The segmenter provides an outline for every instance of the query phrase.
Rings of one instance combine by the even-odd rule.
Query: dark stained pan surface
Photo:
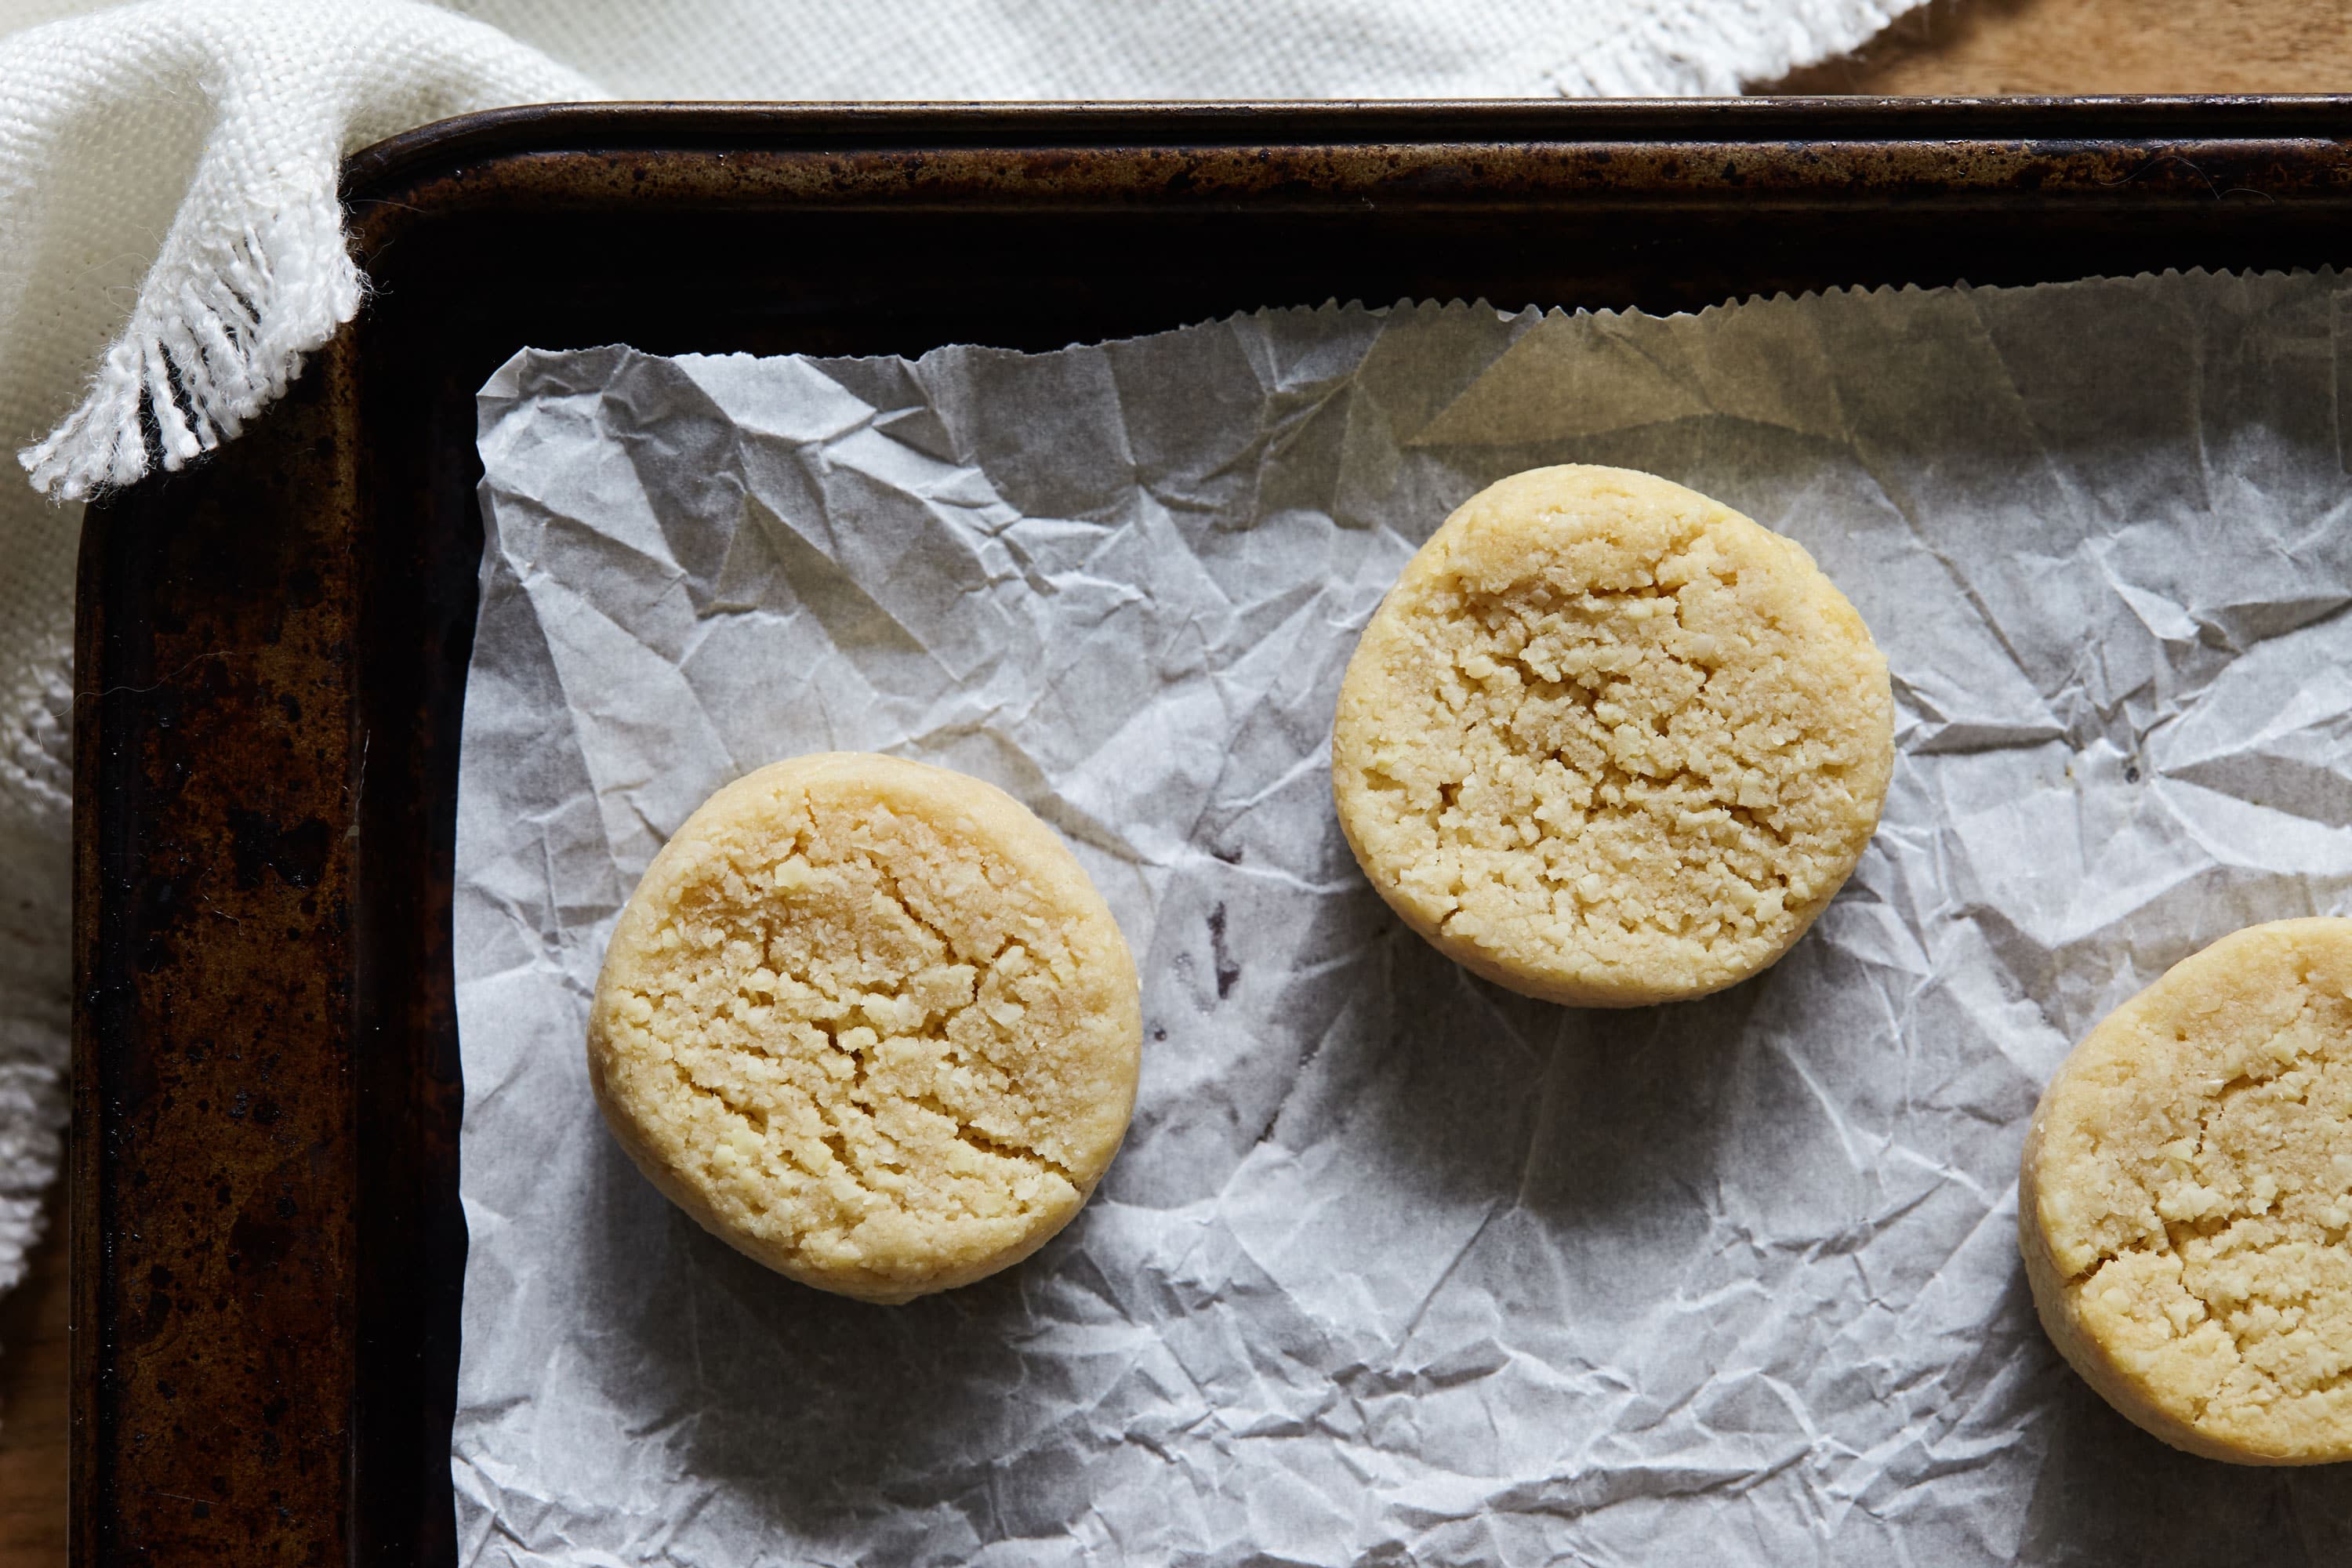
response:
[[[344,189],[374,295],[281,403],[215,458],[91,508],[79,586],[73,1538],[77,1563],[435,1564],[455,1561],[448,1454],[464,1244],[455,1169],[460,1094],[448,941],[457,751],[479,547],[473,392],[513,350],[626,341],[649,351],[915,353],[956,340],[1041,349],[1269,305],[1427,297],[1664,310],[1840,284],[2019,283],[2162,268],[2319,266],[2352,257],[2352,99],[1024,108],[614,106],[509,110],[424,128],[353,157]]]

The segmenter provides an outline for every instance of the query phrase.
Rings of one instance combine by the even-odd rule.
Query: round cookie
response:
[[[1132,1112],[1141,1041],[1138,982],[1130,954],[1106,905],[1059,837],[1018,803],[988,784],[940,768],[880,755],[828,752],[772,764],[722,788],[694,813],[656,856],[619,918],[597,983],[586,1044],[592,1087],[614,1137],[652,1183],[715,1236],[793,1279],[867,1300],[895,1302],[972,1281],[1027,1257],[1074,1217],[1115,1154]]]
[[[2042,1324],[2063,1356],[2120,1413],[2172,1446],[2206,1457],[2250,1464],[2311,1464],[2352,1456],[2352,919],[2289,920],[2242,930],[2183,961],[2100,1023],[2070,1055],[2040,1100],[2020,1170],[2019,1232],[2029,1280]]]
[[[1874,833],[1892,764],[1892,701],[1886,666],[1859,616],[1800,546],[1700,494],[1644,473],[1573,465],[1520,472],[1473,496],[1417,552],[1367,626],[1345,675],[1335,722],[1332,778],[1341,826],[1371,883],[1412,929],[1472,972],[1523,994],[1566,1004],[1620,1007],[1696,996],[1738,983],[1777,961],[1829,903]]]

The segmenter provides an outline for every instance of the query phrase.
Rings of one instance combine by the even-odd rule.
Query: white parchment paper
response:
[[[456,897],[469,1257],[454,1467],[468,1563],[2339,1563],[2352,1560],[2352,1473],[2243,1470],[2181,1457],[2122,1422],[2058,1363],[2035,1325],[2013,1243],[2015,1161],[2038,1089],[2075,1037],[2167,965],[2243,922],[2352,908],[2352,529],[2347,529],[2345,286],[2332,276],[2192,277],[1780,299],[1678,317],[1515,315],[1460,305],[1276,311],[1041,356],[955,347],[914,361],[649,357],[625,349],[517,356],[481,395],[488,551],[465,723]],[[1778,968],[1705,1002],[1615,1014],[1553,1008],[1472,981],[1391,919],[1349,858],[1328,800],[1328,724],[1353,637],[1408,555],[1458,501],[1501,475],[1566,459],[1634,466],[1702,489],[1801,542],[1861,608],[1892,662],[1901,750],[1879,835],[1838,902]],[[1147,1046],[1135,1130],[1093,1205],[1036,1259],[984,1284],[896,1310],[840,1301],[765,1273],[674,1213],[608,1142],[589,1100],[580,1042],[612,918],[661,840],[714,787],[774,758],[827,747],[894,751],[991,778],[1064,832],[1112,905],[1140,964]]]

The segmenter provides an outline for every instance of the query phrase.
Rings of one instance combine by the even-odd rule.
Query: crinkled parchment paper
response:
[[[469,1258],[455,1465],[464,1560],[480,1563],[2180,1563],[2352,1561],[2352,1473],[2239,1469],[2181,1457],[2123,1423],[2058,1363],[2035,1325],[2013,1244],[2015,1160],[2040,1085],[2095,1019],[2180,957],[2242,923],[2352,907],[2352,529],[2347,528],[2345,286],[2331,276],[2195,277],[1780,299],[1679,317],[1514,315],[1464,306],[1275,311],[1042,356],[953,347],[912,362],[522,353],[480,402],[489,542],[465,724],[456,899]],[[1351,864],[1329,805],[1327,729],[1353,637],[1408,555],[1461,499],[1517,468],[1573,459],[1657,471],[1801,540],[1864,613],[1893,666],[1901,752],[1878,837],[1838,902],[1778,968],[1706,1002],[1615,1014],[1563,1010],[1473,982],[1393,921]],[[581,1043],[589,994],[613,917],[656,846],[711,789],[768,760],[822,748],[881,749],[962,768],[1006,787],[1065,834],[1111,904],[1140,963],[1147,1046],[1135,1131],[1092,1205],[1034,1261],[982,1285],[895,1310],[841,1301],[772,1277],[696,1229],[627,1166],[591,1107]]]

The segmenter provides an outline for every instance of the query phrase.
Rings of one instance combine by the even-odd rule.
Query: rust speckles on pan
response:
[[[479,549],[472,395],[514,350],[628,341],[648,351],[914,353],[958,340],[1043,349],[1268,305],[1413,297],[1673,310],[1760,292],[1887,283],[2020,282],[2164,268],[2340,263],[2352,214],[2347,100],[2178,100],[899,108],[588,106],[506,110],[406,133],[353,158],[344,182],[357,251],[377,290],[285,401],[205,464],[92,507],[81,559],[77,721],[74,1542],[79,1563],[446,1564],[455,1561],[448,1460],[464,1242],[455,1174],[460,1097],[448,941],[457,736]]]

